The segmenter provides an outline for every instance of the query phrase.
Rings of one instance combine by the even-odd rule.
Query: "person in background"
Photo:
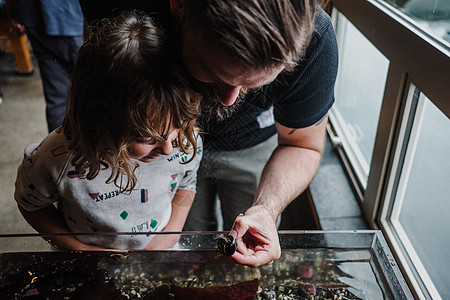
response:
[[[201,96],[190,89],[189,76],[168,56],[163,32],[154,24],[151,18],[134,13],[124,13],[115,19],[103,22],[79,50],[73,72],[66,115],[62,127],[52,132],[39,144],[31,144],[25,150],[24,159],[18,170],[15,189],[15,198],[24,217],[35,230],[41,233],[90,233],[99,235],[56,236],[50,240],[58,249],[91,250],[108,248],[121,249],[163,249],[172,247],[180,236],[172,235],[100,235],[105,232],[134,232],[181,231],[195,195],[197,170],[202,156],[201,138],[195,131],[196,120],[200,112]]]
[[[67,94],[67,90],[70,83],[70,74],[75,58],[76,52],[83,43],[83,27],[84,21],[80,6],[77,0],[6,0],[9,8],[10,19],[24,25],[28,39],[30,40],[33,52],[38,62],[46,104],[46,116],[48,131],[51,132],[62,124],[65,114]]]
[[[203,88],[203,94],[209,98],[204,101],[204,116],[201,124],[204,131],[204,155],[199,172],[197,194],[184,230],[216,230],[215,210],[216,196],[220,199],[225,229],[237,240],[237,251],[232,257],[239,263],[254,266],[270,263],[281,256],[281,251],[277,231],[276,220],[288,204],[307,188],[319,166],[324,146],[328,110],[334,104],[334,88],[337,72],[338,59],[336,37],[329,17],[317,4],[315,0],[192,0],[112,1],[80,0],[84,16],[89,23],[127,9],[136,8],[154,16],[168,32],[172,50]]]

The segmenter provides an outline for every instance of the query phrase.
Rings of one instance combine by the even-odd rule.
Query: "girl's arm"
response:
[[[164,229],[163,232],[178,232],[182,231],[187,217],[193,202],[195,195],[193,191],[182,189],[178,189],[172,201],[172,214],[168,224]],[[149,243],[145,248],[145,250],[152,250],[165,249],[172,248],[179,239],[181,234],[168,234],[166,235],[156,235]]]
[[[35,230],[41,234],[72,234],[66,225],[61,215],[57,210],[54,205],[51,205],[39,210],[31,212],[25,210],[19,205],[19,209],[25,219]],[[106,250],[102,248],[85,244],[75,238],[75,237],[68,235],[62,236],[54,236],[49,238],[43,237],[47,240],[55,247],[60,250]]]

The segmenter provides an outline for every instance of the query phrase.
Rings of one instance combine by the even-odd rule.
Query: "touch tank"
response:
[[[35,234],[0,235],[0,299],[215,299],[343,299],[413,299],[401,273],[380,231],[374,230],[354,231],[279,231],[282,250],[281,258],[272,264],[254,268],[236,264],[230,257],[217,255],[217,238],[224,232],[183,232],[179,242],[173,249],[160,251],[62,251],[53,249],[44,240],[47,236]]]

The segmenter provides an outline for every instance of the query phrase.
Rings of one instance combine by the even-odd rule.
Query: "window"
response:
[[[406,16],[411,17],[412,22],[420,28],[445,44],[450,45],[450,1],[444,0],[400,0],[385,0],[386,2],[391,4]]]
[[[340,55],[339,68],[335,91],[336,103],[330,117],[333,121],[335,128],[340,134],[342,144],[354,167],[360,185],[365,188],[370,166],[380,110],[389,63],[382,53],[374,46],[339,12],[333,16],[335,20],[339,51]]]
[[[432,299],[450,299],[450,287],[446,281],[449,265],[446,263],[450,258],[446,249],[450,249],[450,240],[447,233],[450,228],[450,187],[449,183],[450,173],[450,160],[448,156],[450,149],[450,119],[444,114],[422,93],[412,86],[408,96],[408,117],[404,118],[400,134],[401,140],[397,147],[394,167],[389,185],[387,198],[381,218],[388,235],[394,240],[395,248],[403,253],[402,258],[403,263],[408,265],[410,275],[418,278],[417,287],[422,286]]]
[[[390,245],[409,285],[416,297],[422,299],[450,299],[450,288],[448,282],[448,271],[450,267],[449,240],[450,220],[450,147],[450,2],[442,0],[352,0],[334,0],[333,19],[340,49],[341,63],[335,90],[336,103],[330,114],[330,130],[351,180],[359,194],[364,213],[371,225],[381,229]]]

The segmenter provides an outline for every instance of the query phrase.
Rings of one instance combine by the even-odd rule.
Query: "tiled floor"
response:
[[[34,232],[21,216],[13,199],[14,185],[17,167],[22,160],[23,150],[28,144],[41,141],[47,134],[45,119],[45,107],[41,83],[36,62],[34,75],[26,76],[17,75],[15,62],[12,53],[0,54],[0,86],[5,96],[0,108],[0,233],[25,233]],[[367,227],[341,166],[328,140],[327,145],[320,169],[310,187],[321,228],[325,230],[365,229]],[[303,205],[291,205],[290,208],[302,209]],[[294,214],[290,213],[291,216],[301,216]],[[297,228],[301,229],[311,229],[309,228]]]

